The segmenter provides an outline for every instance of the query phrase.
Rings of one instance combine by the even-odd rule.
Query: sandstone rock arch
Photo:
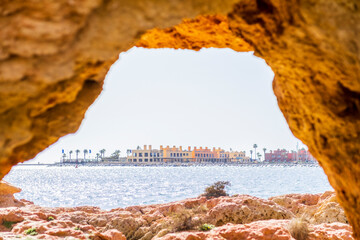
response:
[[[125,51],[133,46],[187,48],[196,50],[205,47],[228,47],[238,51],[252,51],[265,60],[275,73],[273,87],[280,107],[293,133],[307,145],[312,153],[319,161],[335,190],[353,228],[355,237],[360,240],[360,52],[360,6],[356,0],[329,1],[325,0],[292,0],[288,1],[262,0],[172,0],[127,1],[123,0],[87,0],[80,3],[69,1],[19,1],[1,0],[0,7],[0,179],[17,163],[30,159],[64,135],[76,131],[87,109],[101,91],[104,76],[121,51]],[[177,26],[184,17],[190,19]]]

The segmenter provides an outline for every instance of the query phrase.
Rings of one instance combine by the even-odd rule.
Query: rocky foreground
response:
[[[201,197],[163,204],[127,207],[104,211],[97,207],[49,208],[37,206],[28,201],[14,199],[13,194],[21,190],[1,181],[0,186],[0,239],[80,239],[115,240],[136,239],[179,240],[242,239],[246,240],[267,239],[298,239],[294,234],[293,219],[300,219],[309,229],[308,239],[352,239],[352,230],[348,223],[343,210],[339,205],[333,192],[326,192],[322,194],[291,194],[264,199],[257,198],[247,195],[239,195],[209,199]],[[200,231],[199,227],[205,224],[216,226],[211,231]]]

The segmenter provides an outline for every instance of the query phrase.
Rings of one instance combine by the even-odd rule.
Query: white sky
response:
[[[58,142],[39,154],[33,161],[42,163],[59,161],[62,148],[66,152],[78,149],[92,149],[92,158],[102,148],[106,149],[105,155],[109,155],[117,149],[122,151],[121,155],[126,156],[126,149],[134,149],[139,145],[152,144],[154,149],[162,145],[220,147],[226,149],[245,150],[248,156],[254,142],[259,146],[258,151],[264,147],[269,150],[278,148],[295,149],[297,141],[303,148],[303,144],[292,135],[281,112],[278,107],[272,88],[273,73],[263,60],[253,56],[252,53],[240,53],[227,49],[204,49],[198,52],[187,50],[159,49],[155,50],[134,48],[129,51],[121,54],[119,60],[113,65],[106,78],[103,93],[89,109],[77,133],[63,137]]]

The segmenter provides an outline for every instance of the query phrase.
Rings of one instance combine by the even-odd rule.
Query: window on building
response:
[[[134,156],[137,157],[137,153],[134,153]]]
[[[137,159],[133,159],[133,162],[137,162]]]
[[[145,162],[148,162],[148,159],[145,159]]]
[[[148,153],[144,153],[145,157],[148,157]]]
[[[142,157],[142,153],[139,153],[139,157]]]

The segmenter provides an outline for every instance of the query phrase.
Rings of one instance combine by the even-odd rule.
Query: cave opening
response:
[[[273,72],[262,59],[256,57],[251,53],[239,53],[232,50],[211,48],[198,51],[184,50],[134,48],[121,54],[119,60],[111,68],[106,78],[103,92],[87,112],[82,124],[77,133],[62,138],[29,162],[34,164],[65,160],[62,154],[74,159],[76,155],[76,149],[80,149],[79,158],[95,159],[98,152],[105,148],[107,156],[119,149],[123,158],[128,150],[149,145],[158,148],[162,145],[178,146],[220,147],[230,151],[245,151],[249,157],[254,143],[258,144],[263,160],[262,147],[272,150],[280,148],[293,149],[299,141],[291,133],[278,107],[272,88]],[[264,168],[225,168],[209,167],[173,169],[164,167],[115,167],[99,166],[95,173],[94,168],[81,166],[77,169],[72,166],[63,167],[57,170],[43,166],[29,167],[22,165],[13,169],[4,179],[21,188],[23,192],[16,194],[20,197],[34,202],[39,205],[53,207],[90,205],[108,209],[144,204],[163,203],[198,196],[207,184],[220,180],[227,180],[232,182],[231,194],[248,194],[265,198],[290,192],[311,193],[323,192],[331,188],[321,168],[306,168],[290,169],[274,168],[272,174]],[[82,155],[84,149],[88,150],[87,156]],[[30,178],[33,184],[28,184]]]

